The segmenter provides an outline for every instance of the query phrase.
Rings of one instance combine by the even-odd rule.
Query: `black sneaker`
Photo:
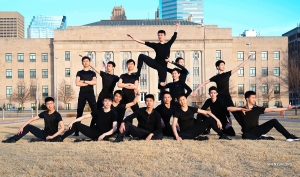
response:
[[[201,141],[208,140],[210,139],[206,136],[198,136],[198,137],[193,140]]]
[[[268,135],[262,135],[257,139],[262,140],[274,140],[276,139],[272,136]]]
[[[115,143],[118,143],[123,141],[123,137],[118,137],[113,141],[111,142]]]
[[[294,136],[296,135],[291,134],[290,135],[286,140],[286,141],[290,142],[295,141],[299,141],[299,137]]]
[[[220,136],[219,139],[228,140],[232,140],[228,137],[226,137],[228,136],[224,134]]]
[[[9,138],[5,140],[2,140],[2,143],[16,143],[16,140],[12,137]]]
[[[209,135],[210,134],[210,130],[205,130],[203,133],[203,135]]]
[[[60,135],[54,139],[49,140],[49,142],[63,142],[63,141]]]
[[[79,136],[79,133],[74,133],[73,136]]]
[[[78,142],[87,141],[85,139],[76,139],[72,142]]]
[[[128,141],[137,140],[141,140],[137,137],[130,137]]]
[[[40,142],[45,140],[38,138],[33,138],[28,142]]]
[[[255,136],[251,134],[247,133],[243,133],[242,136],[243,139],[254,140],[258,140],[258,137]]]

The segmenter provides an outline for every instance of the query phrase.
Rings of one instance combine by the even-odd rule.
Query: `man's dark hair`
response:
[[[157,34],[162,33],[165,35],[166,35],[166,32],[163,30],[159,30],[157,33]]]
[[[212,85],[209,89],[209,93],[213,90],[215,90],[218,94],[218,90],[217,87],[213,86]]]
[[[247,91],[245,94],[245,99],[250,97],[252,95],[256,95],[256,92],[252,91]]]
[[[135,61],[133,59],[129,59],[126,61],[126,65],[128,65],[128,63],[133,62],[135,66]]]
[[[181,60],[185,60],[181,57],[179,57],[175,59],[175,62],[178,63],[180,59]]]
[[[178,73],[179,75],[181,70],[178,68],[174,68],[173,70],[172,68],[172,73],[175,71],[179,72]]]
[[[110,64],[114,67],[117,65],[112,61],[109,61],[107,64],[107,65]]]
[[[185,94],[181,94],[177,97],[177,101],[178,100],[182,97],[188,98],[187,97]]]
[[[83,56],[82,59],[82,63],[83,61],[83,60],[88,59],[90,61],[91,61],[90,57],[86,56]]]
[[[155,99],[153,94],[148,94],[145,96],[145,100],[148,98],[152,99],[154,102]]]
[[[113,101],[113,99],[111,95],[109,94],[108,94],[104,96],[103,100],[107,99],[111,101]]]
[[[54,103],[54,98],[50,97],[46,97],[45,99],[45,103],[47,103],[49,101],[53,101]]]
[[[163,93],[163,97],[165,94],[168,94],[172,97],[169,91],[164,91]]]
[[[117,94],[121,94],[119,95],[123,96],[122,93],[123,95],[122,90],[116,90],[113,95],[115,96]]]
[[[220,64],[223,63],[225,64],[225,61],[221,60],[218,60],[215,64],[216,69],[218,67],[219,67]]]

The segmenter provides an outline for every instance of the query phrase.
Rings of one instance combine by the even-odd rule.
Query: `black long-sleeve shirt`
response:
[[[177,82],[173,82],[166,84],[165,88],[169,88],[170,93],[174,101],[179,95],[184,94],[185,94],[187,98],[191,93],[192,91],[191,89],[185,82],[181,81],[175,81]],[[187,92],[184,91],[186,90]]]
[[[149,131],[155,135],[156,135],[162,132],[161,121],[161,117],[159,113],[154,109],[153,110],[149,115],[147,111],[145,110],[148,108],[144,107],[142,108],[140,108],[137,110],[132,114],[126,117],[123,121],[124,122],[133,122],[131,121],[135,118],[137,118],[138,122],[138,128],[144,129]]]
[[[155,59],[159,64],[165,68],[167,68],[167,62],[164,60],[167,58],[169,58],[170,54],[170,50],[172,45],[176,39],[177,37],[177,32],[174,32],[173,36],[171,38],[168,42],[163,44],[159,43],[145,42],[145,46],[146,45],[151,48],[156,52],[156,56]]]
[[[216,99],[215,103],[214,101],[213,103],[211,98],[210,98],[206,100],[204,104],[201,108],[201,109],[206,110],[209,106],[210,108],[212,113],[221,121],[222,125],[223,126],[225,127],[228,122],[227,117],[230,117],[230,115],[228,111],[227,110],[227,106],[225,106],[224,102],[220,99]]]
[[[177,63],[173,62],[171,63],[173,64],[179,68],[180,68],[180,73],[179,80],[185,82],[186,80],[186,78],[189,72],[185,67]],[[167,68],[167,72],[172,73],[173,69]]]

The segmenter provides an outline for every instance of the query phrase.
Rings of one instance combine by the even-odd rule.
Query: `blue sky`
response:
[[[204,0],[204,23],[207,25],[216,24],[220,27],[228,28],[232,28],[232,32],[233,36],[237,36],[245,30],[248,29],[253,29],[260,32],[260,36],[280,36],[284,33],[296,27],[297,23],[300,23],[300,0],[215,0]],[[25,28],[27,28],[31,20],[34,15],[63,15],[67,16],[67,26],[78,26],[110,18],[112,8],[117,5],[121,5],[125,8],[127,19],[154,19],[154,14],[159,4],[159,0],[87,0],[83,1],[75,0],[1,0],[0,11],[19,11],[25,18]]]

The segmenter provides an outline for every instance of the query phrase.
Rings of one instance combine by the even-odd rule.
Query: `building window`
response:
[[[262,52],[262,60],[268,60],[268,52]]]
[[[274,94],[280,94],[280,84],[274,84]]]
[[[274,76],[280,76],[280,68],[278,67],[274,67]]]
[[[105,63],[110,62],[108,61],[113,61],[113,52],[105,52],[104,55]]]
[[[12,108],[12,104],[7,104],[7,110],[10,110]]]
[[[262,84],[262,92],[263,94],[267,94],[268,92],[268,88],[267,84]]]
[[[66,85],[65,88],[65,94],[66,96],[70,96],[71,92],[70,93],[71,86],[70,85]]]
[[[238,94],[244,94],[244,84],[238,84]]]
[[[256,52],[252,51],[252,52],[249,53],[252,54],[253,54],[250,60],[256,60]]]
[[[122,60],[122,65],[123,73],[126,73],[127,71],[127,63],[126,65],[127,60],[133,58],[131,56],[131,52],[121,52]]]
[[[48,54],[47,53],[43,53],[42,56],[42,62],[48,62]]]
[[[160,93],[159,91],[157,94],[158,98],[157,96],[158,99],[158,102],[161,102],[161,98]]]
[[[250,76],[253,76],[251,77],[256,76],[256,68],[254,67],[250,67]]]
[[[244,68],[242,67],[243,68],[239,68],[238,72],[238,76],[239,76],[243,77],[244,75]]]
[[[268,67],[263,67],[262,70],[262,76],[268,76]]]
[[[244,52],[238,52],[238,60],[244,60]]]
[[[18,86],[18,96],[24,96],[24,92],[25,88],[24,86]]]
[[[42,69],[42,78],[48,78],[48,69]]]
[[[70,51],[65,51],[65,61],[70,61]]]
[[[72,104],[68,103],[66,105],[66,110],[70,110],[71,109],[71,105]]]
[[[278,106],[277,107],[281,106],[280,103],[280,101],[275,101],[275,102],[274,106]]]
[[[280,58],[280,52],[279,51],[275,51],[274,50],[273,55],[274,60],[279,60]]]
[[[147,92],[141,92],[140,95],[140,102],[145,102],[145,97],[147,94]]]
[[[216,50],[216,60],[221,60],[221,50]]]
[[[34,69],[30,69],[30,78],[36,78],[36,70]]]
[[[11,53],[7,53],[5,59],[6,57],[6,62],[8,63],[12,62],[12,54]]]
[[[24,69],[19,69],[18,72],[18,78],[24,78]]]
[[[147,87],[147,75],[145,74],[141,74],[139,82],[140,82],[140,85],[141,89],[146,89]],[[143,66],[145,64],[144,62]]]
[[[263,107],[267,107],[266,108],[268,107],[268,102],[267,101],[263,101]]]
[[[48,95],[48,86],[42,86],[42,96],[47,97]]]
[[[35,86],[30,86],[30,96],[32,97],[36,96],[36,91],[37,87]]]
[[[36,62],[36,54],[30,54],[30,62]]]
[[[250,84],[250,91],[252,91],[256,92],[256,84]]]
[[[12,86],[6,86],[6,97],[11,97],[12,95]]]
[[[31,103],[31,108],[35,108],[36,106],[36,104],[35,103]]]
[[[11,69],[7,69],[6,72],[6,78],[12,78],[12,70]]]
[[[176,51],[175,54],[175,58],[182,57],[180,58],[185,58],[184,55],[184,51]]]
[[[140,85],[140,89],[144,89],[143,90],[147,89],[148,77],[148,68],[145,62],[143,62],[142,68],[141,70],[139,83]],[[149,55],[148,52],[146,52],[142,51],[144,52],[140,52],[138,53],[143,54],[147,56]]]
[[[200,61],[200,57],[201,55],[200,51],[193,51],[193,90],[195,90],[200,84],[200,63],[199,65]],[[198,95],[200,92],[200,90],[198,90]]]
[[[70,68],[65,68],[65,77],[70,77]]]
[[[244,104],[244,102],[243,101],[239,101],[238,106],[238,107],[242,107]]]
[[[18,54],[18,62],[24,62],[24,54]]]

